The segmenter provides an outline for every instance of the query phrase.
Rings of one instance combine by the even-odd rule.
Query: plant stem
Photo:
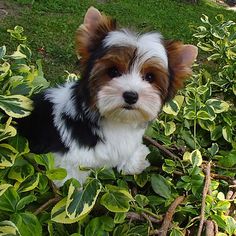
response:
[[[144,212],[150,215],[151,216],[152,216],[157,219],[160,220],[161,220],[161,216],[159,216],[152,212],[147,209],[143,208],[133,205],[133,206],[135,209],[136,210],[140,210],[138,211]]]
[[[206,198],[207,194],[209,190],[211,179],[210,180],[211,176],[210,174],[211,170],[211,162],[209,162],[206,168],[205,175],[205,183],[202,195],[201,213],[200,216],[200,222],[198,231],[197,236],[201,236],[202,235],[202,231],[205,218],[205,214]]]

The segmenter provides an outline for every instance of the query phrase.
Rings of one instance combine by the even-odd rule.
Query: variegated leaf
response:
[[[69,188],[66,206],[66,212],[70,219],[78,219],[88,214],[92,209],[100,192],[102,187],[100,181],[96,179],[92,179],[85,185],[83,189],[78,189],[71,183],[70,187]]]
[[[4,169],[5,168],[10,167],[14,164],[16,156],[17,156],[18,152],[18,151],[11,146],[7,144],[0,144],[0,169]]]
[[[9,221],[4,221],[0,222],[0,235],[3,236],[10,236],[8,235],[15,236],[21,236],[21,235],[17,227],[13,222]]]
[[[6,114],[12,117],[17,118],[25,117],[25,116],[29,115],[33,107],[32,106],[32,101],[28,98],[21,95],[16,95],[6,96],[0,95],[0,109],[4,110]]]

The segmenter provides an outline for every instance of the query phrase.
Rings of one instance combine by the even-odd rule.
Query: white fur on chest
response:
[[[101,123],[101,128],[103,135],[103,142],[99,142],[94,148],[88,148],[80,147],[79,144],[74,141],[71,145],[69,150],[70,151],[63,155],[57,154],[56,157],[56,166],[64,168],[67,170],[67,176],[64,181],[56,184],[60,185],[66,180],[72,177],[78,179],[82,183],[84,182],[89,172],[81,171],[79,169],[80,166],[85,167],[97,168],[102,167],[117,167],[118,171],[122,171],[127,174],[137,174],[143,171],[149,164],[145,159],[146,156],[149,152],[147,147],[142,144],[142,137],[146,128],[138,125],[132,124],[125,124],[111,121],[103,120]]]

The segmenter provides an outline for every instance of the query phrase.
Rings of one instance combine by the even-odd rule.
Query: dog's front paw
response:
[[[150,164],[148,160],[146,160],[146,156],[148,155],[150,151],[149,150],[146,146],[142,145],[139,149],[137,149],[133,155],[128,161],[118,168],[119,171],[122,171],[123,174],[128,174],[130,175],[139,174],[148,167],[150,166]]]

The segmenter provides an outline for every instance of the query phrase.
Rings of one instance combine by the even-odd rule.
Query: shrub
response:
[[[219,228],[219,235],[232,235],[236,234],[235,209],[235,170],[236,166],[235,107],[236,82],[235,78],[236,54],[236,36],[235,21],[225,21],[222,16],[217,16],[215,23],[211,23],[207,17],[203,15],[202,20],[203,25],[197,27],[194,35],[197,39],[199,48],[204,51],[208,61],[195,66],[195,72],[185,88],[170,103],[166,104],[161,115],[148,129],[144,141],[150,146],[151,152],[148,157],[153,165],[140,175],[132,176],[124,176],[111,169],[92,170],[92,174],[82,189],[76,180],[68,180],[61,189],[56,189],[51,180],[64,178],[66,170],[53,168],[53,155],[35,155],[30,152],[27,141],[18,135],[15,126],[18,118],[28,115],[32,108],[29,97],[33,94],[48,86],[48,82],[44,79],[40,61],[32,62],[30,49],[26,45],[26,38],[22,35],[23,29],[19,27],[9,31],[14,38],[21,42],[13,54],[7,55],[5,46],[0,48],[0,82],[1,86],[0,95],[0,177],[0,235],[70,235],[77,236],[106,235],[121,236],[141,235],[145,236],[157,234],[166,236],[167,230],[170,235],[197,235],[197,231],[201,234],[201,227],[204,223],[204,231],[214,233]],[[77,79],[75,75],[70,74],[68,79]]]

